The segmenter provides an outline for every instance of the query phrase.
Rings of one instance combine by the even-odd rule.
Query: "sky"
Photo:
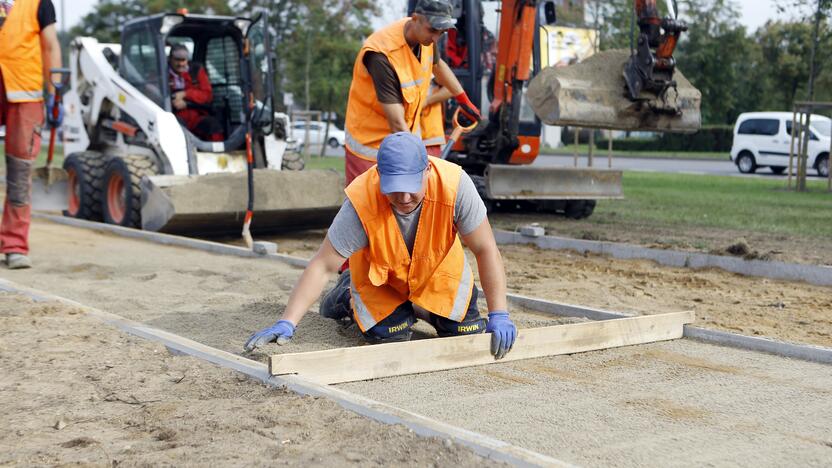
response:
[[[751,33],[769,19],[776,19],[778,15],[775,5],[776,0],[735,0],[740,9],[740,22],[745,25]],[[98,0],[52,0],[55,5],[59,23],[62,17],[61,10],[62,4],[66,6],[65,19],[68,27],[75,25],[85,14],[90,13]],[[389,16],[378,20],[378,27],[396,18],[403,13],[404,7],[398,9],[394,6],[400,2],[403,6],[405,1],[387,0],[381,0],[391,8],[383,8]]]

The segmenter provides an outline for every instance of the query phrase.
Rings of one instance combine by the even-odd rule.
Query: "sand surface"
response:
[[[419,466],[431,465],[491,466],[496,465],[449,441],[419,437],[403,426],[388,426],[365,419],[325,399],[305,397],[263,385],[234,372],[185,356],[173,356],[161,345],[127,335],[61,303],[36,303],[22,296],[0,292],[0,414],[0,465],[158,466],[162,465],[243,466],[291,465],[298,466],[386,465]]]
[[[568,461],[591,466],[620,465],[824,465],[832,456],[832,373],[830,367],[681,340],[634,347],[343,385],[346,389]],[[276,262],[214,255],[187,249],[163,246],[37,221],[32,228],[34,270],[2,272],[2,277],[63,296],[236,353],[251,332],[274,321],[301,270]],[[546,252],[505,250],[512,288],[533,295],[546,292],[565,302],[585,303],[579,299],[593,297],[598,301],[629,301],[649,313],[649,300],[673,301],[672,297],[629,297],[636,280],[661,284],[672,276],[667,269],[595,258],[574,257],[574,265],[596,262],[595,270],[576,270],[574,279],[564,272],[576,269],[575,265],[556,267],[537,278],[519,278],[517,258],[555,265]],[[262,404],[274,405],[268,414],[276,418],[283,398],[295,398],[299,405],[309,404],[306,400],[268,390],[213,367],[200,367],[218,372],[217,377],[194,379],[204,393],[219,392],[202,410],[159,413],[152,428],[173,424],[178,432],[195,413],[201,416],[228,402],[229,420],[239,414],[257,415]],[[130,364],[113,384],[123,401],[179,398],[158,365],[175,369],[167,379],[178,379],[198,362],[171,357],[147,344],[156,362]],[[115,333],[131,346],[112,346],[110,341],[55,324],[38,333],[62,333],[57,344],[68,348],[50,357],[82,366],[82,370],[66,370],[80,380],[64,387],[84,389],[83,352],[73,361],[68,350],[84,349],[93,363],[105,360],[120,365],[127,360],[117,354],[139,342]],[[253,357],[263,359],[266,354],[358,345],[355,329],[342,330],[312,312],[304,319],[292,344],[282,347],[271,345]],[[49,389],[56,380],[18,369],[24,359],[50,364],[47,358],[32,357],[30,347],[20,356],[4,349],[4,368],[21,373],[15,392],[28,392],[32,381]],[[331,422],[348,414],[362,428],[368,421],[343,411],[330,418],[313,419],[299,431],[309,437],[338,439],[339,431]],[[513,310],[520,328],[557,323],[552,317]],[[730,274],[704,272],[715,276],[701,286],[701,294],[714,292]],[[57,449],[39,435],[32,438],[31,454]],[[18,343],[28,343],[29,316],[18,321]],[[634,277],[611,289],[605,269],[624,279],[629,271]],[[663,289],[646,291],[655,296],[666,294],[682,286],[669,284]],[[159,380],[157,393],[139,393],[148,382]],[[313,232],[297,248],[307,249],[318,244]],[[271,420],[276,434],[293,420]],[[715,310],[730,300],[712,293]],[[219,416],[212,421],[228,433],[226,418]],[[99,396],[89,410],[92,414],[111,391]],[[678,277],[705,281],[684,269]],[[47,431],[56,422],[42,420],[38,430]],[[135,408],[138,404],[106,402],[110,406]],[[802,285],[783,283],[783,294]],[[3,397],[3,405],[28,399]],[[88,346],[75,336],[93,336]],[[359,459],[358,464],[370,464],[376,459]],[[306,418],[306,405],[295,412]],[[303,446],[299,457],[314,449]],[[672,310],[679,310],[688,304],[682,301]],[[462,463],[446,458],[440,464]],[[407,441],[397,446],[413,449]],[[244,384],[253,390],[238,390]]]

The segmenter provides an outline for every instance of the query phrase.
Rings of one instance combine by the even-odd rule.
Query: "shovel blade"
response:
[[[35,168],[33,176],[32,187],[32,209],[39,211],[60,211],[68,209],[69,199],[69,191],[66,172],[58,168],[45,167]]]

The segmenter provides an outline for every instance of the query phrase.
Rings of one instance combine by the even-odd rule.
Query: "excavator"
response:
[[[603,169],[531,166],[539,154],[542,124],[637,131],[695,132],[699,127],[701,94],[676,70],[673,51],[687,25],[673,17],[660,18],[655,0],[633,0],[639,36],[632,51],[613,50],[598,53],[579,63],[563,67],[544,67],[546,27],[557,23],[557,8],[554,0],[453,0],[454,14],[457,18],[457,27],[439,47],[444,60],[449,64],[470,98],[487,116],[471,131],[455,141],[447,159],[460,164],[471,176],[488,208],[561,213],[576,220],[591,215],[597,200],[622,198],[621,171]],[[454,126],[452,103],[446,103],[446,134],[451,134]],[[409,0],[409,11],[414,10],[416,0]]]

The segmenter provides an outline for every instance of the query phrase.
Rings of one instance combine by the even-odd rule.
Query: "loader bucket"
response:
[[[543,70],[530,82],[527,93],[529,103],[536,115],[547,125],[570,126],[635,131],[647,131],[691,133],[699,130],[701,123],[701,93],[676,69],[673,76],[677,85],[668,89],[665,99],[660,99],[655,94],[643,91],[638,101],[630,101],[625,94],[624,67],[630,56],[629,50],[610,50],[595,54],[579,64],[563,67],[549,67]]]
[[[211,174],[199,176],[177,176],[167,175],[146,177],[142,179],[142,205],[141,210],[142,228],[146,230],[195,235],[238,234],[243,224],[247,203],[247,185],[245,172]],[[335,171],[314,170],[302,171],[280,171],[257,169],[254,173],[254,215],[251,227],[252,232],[275,232],[328,227],[344,200],[343,177]]]
[[[622,172],[618,170],[558,167],[541,167],[510,165],[492,165],[488,166],[485,173],[486,179],[486,193],[490,199],[522,200],[524,199],[537,200],[623,199],[622,184]]]

